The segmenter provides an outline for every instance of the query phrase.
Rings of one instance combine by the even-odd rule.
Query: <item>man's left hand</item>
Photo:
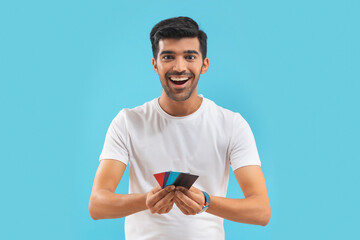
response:
[[[174,201],[175,199],[175,203],[180,210],[186,215],[194,215],[201,211],[204,205],[205,201],[205,197],[201,190],[198,189],[192,186],[189,190],[183,187],[179,187],[176,187],[175,196]]]

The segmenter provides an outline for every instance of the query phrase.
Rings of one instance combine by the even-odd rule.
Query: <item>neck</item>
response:
[[[194,91],[192,95],[187,100],[183,101],[175,101],[169,98],[165,92],[164,89],[159,100],[159,104],[160,106],[164,111],[170,115],[177,117],[181,117],[189,115],[193,113],[199,109],[202,103],[202,98],[197,95],[196,91]]]

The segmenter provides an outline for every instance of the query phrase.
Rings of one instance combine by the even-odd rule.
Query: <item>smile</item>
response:
[[[189,79],[189,77],[170,77],[170,80],[175,81],[184,81]]]
[[[191,77],[169,77],[170,80],[173,84],[178,85],[182,85],[186,83],[190,78]]]

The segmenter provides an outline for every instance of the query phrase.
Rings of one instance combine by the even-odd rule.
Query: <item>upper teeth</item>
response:
[[[179,78],[173,77],[169,78],[173,81],[182,81],[187,80],[190,78],[186,77]]]

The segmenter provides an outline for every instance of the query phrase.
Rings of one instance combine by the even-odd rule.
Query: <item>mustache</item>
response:
[[[170,75],[177,76],[185,76],[194,77],[194,74],[190,72],[191,73],[182,72],[178,72],[174,71],[172,72],[168,72],[164,75],[167,77]]]

